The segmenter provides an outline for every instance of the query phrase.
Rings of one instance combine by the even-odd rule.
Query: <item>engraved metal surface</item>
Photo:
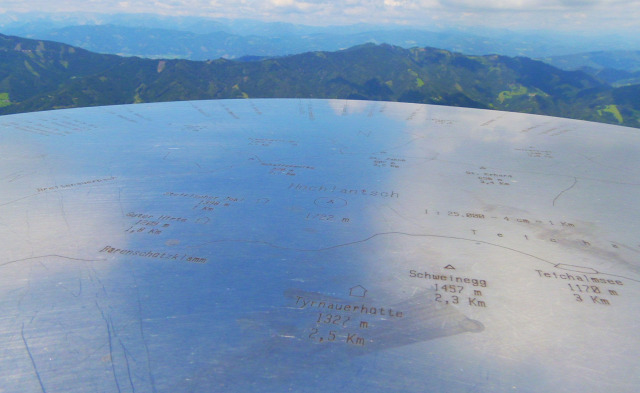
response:
[[[0,392],[520,392],[635,392],[640,384],[640,262],[640,137],[635,129],[531,115],[413,104],[327,100],[222,100],[101,107],[3,116],[0,124]]]

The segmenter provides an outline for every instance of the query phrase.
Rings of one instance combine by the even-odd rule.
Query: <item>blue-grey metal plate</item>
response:
[[[640,137],[635,129],[532,115],[412,104],[327,100],[241,100],[187,102],[87,108],[0,117],[0,392],[515,392],[636,392],[640,384],[640,262]]]

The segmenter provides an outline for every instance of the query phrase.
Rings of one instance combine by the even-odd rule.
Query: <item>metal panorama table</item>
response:
[[[98,107],[5,116],[0,118],[0,392],[636,392],[640,383],[640,236],[640,130],[533,115],[411,104],[329,100],[222,100]]]

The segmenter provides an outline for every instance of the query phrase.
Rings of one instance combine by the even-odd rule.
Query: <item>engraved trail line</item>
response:
[[[398,235],[412,237],[426,237],[468,241],[476,243],[480,243],[500,248],[533,258],[537,260],[551,265],[555,268],[566,270],[565,268],[561,267],[562,263],[556,263],[523,251],[518,250],[513,248],[489,242],[475,239],[443,235],[425,234],[419,234],[400,232],[384,232],[380,233],[376,233],[366,238],[354,241],[330,246],[311,249],[306,249],[284,246],[265,241],[258,240],[238,239],[223,239],[206,242],[199,245],[191,246],[188,248],[198,248],[208,244],[221,243],[234,243],[259,244],[268,246],[273,248],[303,252],[318,252],[351,246],[367,242],[375,238],[383,236]],[[624,276],[602,272],[589,268],[595,272],[590,274],[599,274],[623,278],[640,283],[640,280]]]
[[[574,183],[569,187],[559,193],[553,200],[553,201],[552,205],[555,206],[556,202],[560,196],[561,196],[566,192],[572,189],[576,185],[578,181],[576,177],[574,177]]]

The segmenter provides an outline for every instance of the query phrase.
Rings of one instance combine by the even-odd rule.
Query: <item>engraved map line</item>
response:
[[[38,195],[38,193],[34,193],[17,199],[0,204],[0,208],[1,206],[5,206],[19,201],[25,199]]]
[[[42,392],[46,393],[46,391],[40,374],[37,367],[32,353],[29,347],[26,339],[24,333],[24,321],[22,324],[21,333],[21,337],[30,360],[36,376],[42,391]]]
[[[350,242],[314,249],[302,249],[284,246],[265,241],[257,240],[235,239],[223,239],[206,242],[196,246],[191,246],[188,248],[197,248],[208,244],[230,242],[257,244],[265,245],[273,248],[280,249],[304,252],[317,252],[340,248],[367,242],[379,236],[398,235],[413,237],[428,237],[448,239],[468,241],[485,244],[512,251],[538,260],[551,265],[556,268],[564,270],[569,270],[561,267],[562,263],[555,263],[531,254],[516,249],[485,241],[460,237],[443,235],[423,234],[415,234],[395,231],[393,232],[386,232],[376,233],[366,238]],[[635,279],[625,276],[602,272],[589,268],[596,272],[588,274],[600,274],[627,279],[633,281],[640,283],[640,280]]]
[[[36,259],[52,257],[56,257],[70,260],[90,262],[105,261],[105,259],[88,259],[76,258],[55,254],[47,254],[49,255],[44,255],[14,260],[8,261],[0,264],[0,268],[14,263],[26,261]]]
[[[553,200],[553,201],[552,205],[555,206],[555,204],[558,198],[563,194],[568,191],[575,187],[578,181],[577,177],[574,177],[574,183],[569,187],[559,193]]]

